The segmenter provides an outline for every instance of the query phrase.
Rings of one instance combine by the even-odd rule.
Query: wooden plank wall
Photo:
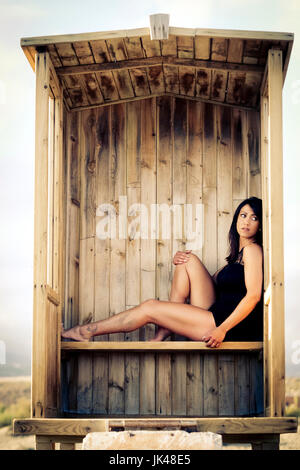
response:
[[[66,128],[67,173],[68,187],[67,220],[67,263],[65,326],[102,319],[136,305],[150,297],[168,301],[174,267],[171,259],[176,251],[191,247],[204,262],[211,274],[224,265],[227,254],[227,236],[235,208],[242,200],[251,195],[261,197],[259,138],[260,125],[258,113],[166,96],[104,107],[68,114]],[[213,354],[119,353],[81,353],[64,362],[64,411],[88,414],[156,415],[235,414],[237,409],[250,410],[251,362],[248,355],[225,354],[219,357]],[[172,230],[168,239],[162,229],[163,212],[154,214],[151,234],[150,204],[156,204],[177,205],[174,211],[182,209],[186,203],[193,205],[193,231],[196,223],[195,204],[203,204],[203,220],[201,224],[203,243],[194,249],[182,228],[184,221]],[[107,203],[115,207],[117,222],[117,233],[106,239],[99,239],[99,223],[107,214],[99,213],[99,205]],[[154,336],[154,327],[150,325],[134,333],[109,335],[94,339],[107,341],[122,340],[147,340]],[[138,221],[139,208],[130,205],[141,203],[148,208],[148,240],[134,235],[144,229]],[[118,217],[132,206],[125,227],[119,223]],[[240,366],[242,370],[241,375],[236,373]]]
[[[105,376],[112,373],[109,368],[103,376],[93,376],[93,400],[87,403],[88,406],[75,408],[72,399],[76,385],[68,376],[64,376],[63,387],[69,392],[64,394],[62,415],[67,417],[86,416],[102,417],[107,416],[158,416],[162,417],[171,416],[260,416],[264,415],[263,386],[263,362],[261,354],[252,352],[240,353],[211,353],[195,352],[186,354],[182,353],[169,353],[166,361],[166,353],[126,353],[126,379],[123,386],[119,385],[119,401],[111,392],[112,384],[105,381]],[[95,366],[99,358],[110,365],[117,361],[121,353],[91,352],[87,354]],[[153,357],[158,371],[146,376],[147,388],[147,395],[142,380],[146,375],[143,367],[145,363],[151,364]],[[68,353],[64,359],[65,367],[69,368],[73,365],[74,353]],[[134,407],[129,407],[129,394],[136,386]],[[129,364],[136,375],[131,375],[127,372]],[[102,402],[106,398],[106,406],[97,406],[97,402]],[[179,375],[178,371],[186,369],[185,375]],[[133,369],[138,361],[140,371]],[[174,389],[181,380],[179,390]],[[94,385],[98,380],[98,387]],[[75,358],[79,356],[77,352]]]

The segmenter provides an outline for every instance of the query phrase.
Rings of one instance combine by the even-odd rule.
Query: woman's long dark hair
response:
[[[228,257],[226,257],[227,264],[233,263],[237,260],[239,252],[239,235],[237,231],[236,227],[238,216],[242,207],[248,204],[250,206],[257,217],[260,225],[255,237],[255,242],[261,246],[262,246],[262,200],[256,197],[250,197],[239,204],[234,214],[228,237],[229,240],[230,252]]]

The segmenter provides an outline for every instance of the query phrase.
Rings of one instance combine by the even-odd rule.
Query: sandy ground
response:
[[[11,427],[6,427],[0,428],[0,450],[35,450],[35,440],[34,436],[13,436]]]

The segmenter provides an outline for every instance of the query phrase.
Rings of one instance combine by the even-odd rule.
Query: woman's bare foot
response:
[[[159,328],[156,335],[151,341],[159,342],[160,341],[164,341],[167,337],[171,335],[172,332],[169,330],[165,328]]]
[[[65,330],[63,329],[63,325],[62,328],[61,337],[78,341],[89,341],[91,336],[88,336],[82,333],[81,328],[80,326],[76,326],[72,328]]]

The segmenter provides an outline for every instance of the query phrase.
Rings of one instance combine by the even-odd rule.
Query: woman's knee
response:
[[[188,256],[188,259],[184,262],[176,265],[175,267],[180,269],[180,268],[188,266],[199,263],[202,263],[198,256],[192,253],[191,252]]]
[[[187,268],[194,267],[198,267],[199,269],[200,265],[202,265],[204,266],[202,262],[198,256],[192,253],[188,255],[190,256],[189,257],[188,260],[183,263],[183,264],[176,266],[184,266]]]
[[[141,303],[141,308],[144,314],[145,315],[146,315],[148,323],[149,322],[153,322],[151,321],[155,320],[155,313],[157,312],[157,308],[159,303],[159,301],[155,299],[147,299]]]
[[[211,277],[205,265],[197,255],[191,254],[189,259],[186,264],[187,264],[187,268],[195,268],[199,272],[208,274],[210,278],[212,278]]]
[[[187,263],[201,263],[202,265],[202,262],[198,256],[193,253],[192,252],[189,256],[189,261],[188,259]]]

